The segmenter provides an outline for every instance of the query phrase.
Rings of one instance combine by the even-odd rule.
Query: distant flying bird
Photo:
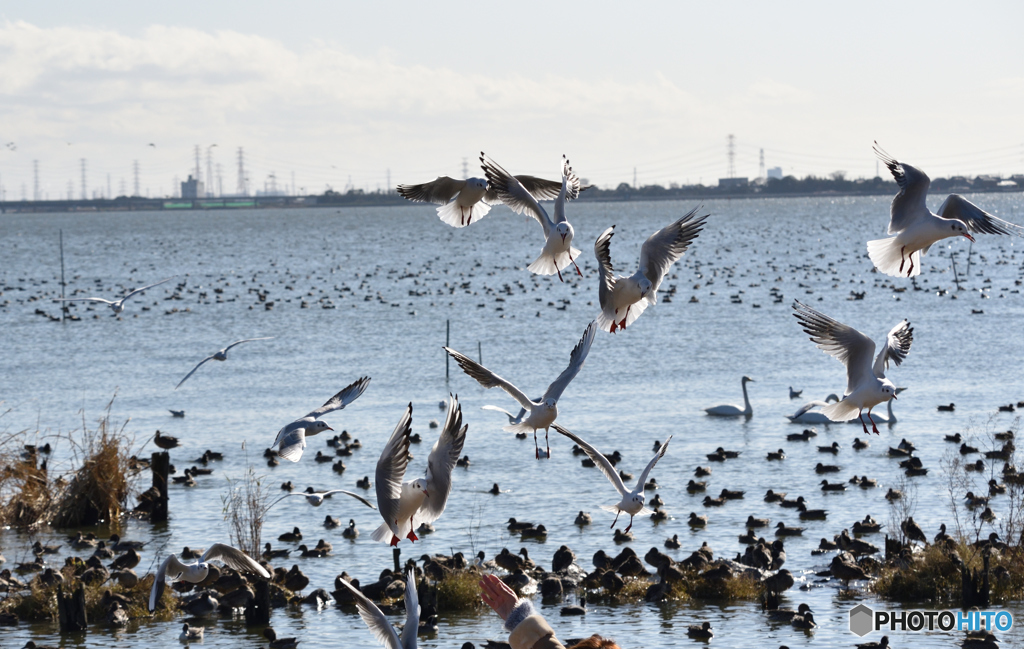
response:
[[[202,582],[209,575],[209,561],[219,561],[236,570],[255,573],[264,578],[271,577],[266,569],[239,549],[223,544],[215,543],[194,563],[182,563],[176,554],[169,555],[160,566],[154,580],[148,604],[148,611],[153,612],[162,596],[166,581],[175,581],[180,580],[195,584]]]
[[[304,492],[287,493],[276,500],[266,509],[269,509],[286,498],[293,496],[303,496],[312,507],[319,507],[324,501],[324,500],[334,494],[339,493],[352,497],[356,499],[371,509],[377,509],[373,504],[358,494],[344,490],[338,489],[319,492],[313,491],[311,486]]]
[[[646,508],[644,488],[650,473],[656,464],[666,453],[672,436],[665,441],[639,477],[634,488],[629,491],[625,486],[619,473],[607,458],[594,447],[576,435],[556,424],[554,427],[557,432],[569,438],[585,451],[590,458],[617,490],[621,498],[620,502],[612,506],[602,505],[602,509],[617,514],[611,526],[614,527],[620,514],[625,513],[630,514],[630,523],[623,532],[629,532],[635,516],[650,514],[652,510]]]
[[[462,180],[458,180],[445,176],[441,176],[431,182],[414,185],[397,185],[398,194],[411,201],[432,203],[442,206],[437,208],[437,212],[442,221],[456,228],[464,227],[484,217],[493,205],[501,202],[497,192],[487,186],[487,180],[475,177]],[[519,175],[515,177],[536,200],[554,200],[561,190],[561,183],[528,175]]]
[[[154,143],[149,143],[148,146],[155,148],[156,148],[156,144]]]
[[[896,397],[897,388],[884,374],[891,360],[898,367],[905,359],[913,342],[913,329],[907,320],[903,320],[889,332],[884,346],[872,363],[876,345],[872,340],[862,333],[825,315],[796,300],[793,306],[795,316],[812,341],[826,353],[836,358],[847,367],[848,383],[843,400],[823,408],[821,412],[831,421],[838,422],[859,418],[866,435],[867,429],[862,417],[862,409],[867,408],[873,432],[879,433],[871,414],[871,408]]]
[[[362,394],[370,381],[370,377],[363,377],[340,391],[319,408],[283,427],[279,432],[273,446],[278,446],[278,454],[282,457],[296,463],[301,457],[306,444],[305,438],[325,431],[334,430],[319,418],[331,412],[343,409]]]
[[[572,263],[581,277],[582,273],[575,261],[581,252],[571,245],[574,235],[573,227],[565,218],[565,201],[577,198],[580,190],[579,180],[563,154],[562,164],[562,183],[554,204],[554,221],[550,217],[538,201],[520,181],[499,165],[481,153],[480,160],[490,188],[494,190],[502,201],[517,213],[527,213],[538,221],[542,227],[545,241],[541,254],[527,267],[532,273],[543,275],[556,275],[563,281],[560,271]]]
[[[124,304],[128,299],[149,289],[169,281],[175,277],[172,276],[157,283],[133,290],[126,295],[116,300],[112,301],[102,298],[95,297],[81,298],[74,298],[56,299],[55,301],[62,302],[90,301],[99,302],[109,305],[115,315],[119,314],[124,311]]]
[[[179,387],[189,378],[205,363],[210,360],[223,361],[227,360],[227,352],[234,347],[243,343],[254,341],[274,339],[271,337],[260,337],[262,338],[246,339],[236,341],[212,355],[199,362],[176,386],[175,390]]]
[[[545,428],[548,457],[550,457],[550,448],[547,442],[547,431],[558,416],[557,403],[566,388],[579,372],[585,362],[597,330],[596,322],[591,322],[585,330],[580,340],[571,352],[568,367],[551,383],[542,397],[536,400],[531,400],[516,386],[464,355],[445,346],[445,351],[454,358],[463,370],[485,388],[500,387],[522,406],[518,416],[495,406],[484,406],[483,408],[504,413],[509,419],[509,424],[502,429],[508,432],[519,433],[533,432],[535,440],[535,458],[540,459],[536,430]]]
[[[945,238],[962,236],[974,242],[972,233],[1024,235],[1024,228],[993,216],[959,195],[950,193],[935,215],[928,208],[926,202],[930,179],[924,172],[906,163],[898,161],[880,148],[876,142],[874,148],[876,155],[885,163],[901,189],[891,203],[888,233],[897,235],[886,239],[873,240],[867,243],[868,254],[877,269],[887,275],[911,277],[919,275],[921,271],[920,257],[928,252],[931,246]]]
[[[339,578],[337,582],[349,590],[355,599],[355,603],[361,618],[374,635],[378,642],[387,649],[416,649],[420,612],[414,567],[410,566],[406,578],[405,604],[406,622],[400,636],[384,614],[374,603],[346,580]]]
[[[614,225],[604,231],[596,240],[594,248],[600,271],[599,299],[602,311],[596,320],[602,330],[613,333],[618,329],[623,329],[637,319],[647,307],[657,304],[657,291],[669,269],[682,255],[700,232],[708,215],[694,219],[697,207],[673,223],[653,233],[642,245],[638,270],[631,276],[615,276],[610,257],[610,241],[614,233]]]
[[[468,426],[463,425],[461,407],[456,396],[450,397],[444,426],[428,457],[425,477],[403,483],[411,455],[409,451],[410,446],[412,405],[410,403],[378,459],[375,476],[378,507],[384,522],[371,534],[374,541],[390,541],[390,545],[395,546],[405,537],[414,542],[418,539],[414,532],[421,524],[435,522],[444,511],[451,488],[451,475],[464,445]]]

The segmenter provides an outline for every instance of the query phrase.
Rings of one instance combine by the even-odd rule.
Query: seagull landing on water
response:
[[[86,301],[99,302],[109,305],[115,315],[118,315],[124,311],[125,302],[134,295],[139,294],[149,289],[167,282],[174,278],[173,276],[147,286],[135,289],[119,299],[113,301],[102,298],[95,297],[81,298],[71,298],[57,299],[54,301],[63,302],[69,302]]]
[[[456,396],[452,395],[449,401],[445,424],[428,457],[425,477],[403,483],[410,456],[409,452],[411,429],[412,404],[408,407],[381,454],[376,467],[376,491],[379,510],[384,522],[371,534],[374,541],[389,541],[395,547],[403,537],[414,542],[418,540],[414,532],[421,524],[435,522],[444,511],[451,488],[451,474],[462,451],[468,426],[463,425],[461,407]]]
[[[551,383],[542,397],[537,400],[531,400],[517,387],[466,356],[448,347],[444,348],[468,375],[476,380],[485,388],[500,387],[521,405],[520,413],[514,416],[509,412],[495,406],[484,406],[483,409],[499,411],[505,414],[509,419],[509,425],[502,427],[506,432],[520,433],[533,432],[535,440],[535,457],[539,460],[541,455],[536,433],[540,429],[545,429],[546,435],[547,456],[551,457],[547,431],[558,416],[557,403],[565,389],[582,368],[594,339],[597,329],[596,321],[589,324],[580,340],[571,352],[568,367]]]
[[[863,409],[868,408],[868,416],[875,434],[879,433],[871,414],[871,409],[879,404],[896,398],[896,387],[884,374],[891,360],[898,367],[908,355],[913,339],[913,329],[907,320],[903,320],[889,332],[884,346],[872,363],[876,345],[872,340],[862,333],[795,300],[793,307],[795,316],[812,341],[825,352],[841,361],[847,367],[848,385],[843,399],[822,409],[822,413],[830,420],[838,422],[859,418],[866,435],[867,429],[862,416]]]
[[[251,572],[266,578],[271,577],[266,569],[240,550],[224,544],[214,543],[205,551],[200,559],[194,563],[182,563],[176,554],[169,555],[160,566],[155,577],[148,604],[148,610],[153,613],[161,598],[167,581],[182,580],[196,585],[206,579],[209,573],[209,561],[219,561],[236,570]]]
[[[655,232],[646,240],[641,249],[638,270],[631,276],[615,276],[610,257],[610,241],[614,233],[614,225],[603,232],[596,241],[594,248],[600,272],[599,298],[602,311],[597,319],[600,329],[614,334],[617,329],[623,329],[637,319],[647,307],[657,304],[657,291],[669,268],[680,258],[700,232],[708,215],[695,218],[697,207],[673,223]]]
[[[305,438],[325,431],[334,430],[319,418],[331,412],[343,409],[362,394],[370,381],[370,377],[363,377],[340,391],[319,408],[287,425],[280,430],[272,446],[278,446],[278,455],[295,463],[300,459],[306,445]]]
[[[583,276],[575,261],[581,252],[571,246],[574,235],[574,228],[565,218],[565,201],[577,198],[580,191],[580,182],[564,155],[562,165],[562,183],[554,205],[554,221],[524,185],[502,167],[481,153],[480,159],[489,185],[503,202],[517,213],[526,212],[541,224],[545,238],[545,243],[541,253],[528,267],[531,272],[541,275],[556,275],[563,281],[560,271],[572,263],[580,276]]]
[[[406,617],[406,623],[400,636],[380,609],[369,599],[343,578],[338,580],[341,585],[351,591],[361,618],[380,643],[388,649],[416,649],[420,612],[414,567],[410,567],[406,577],[405,605]]]
[[[458,180],[445,176],[441,176],[433,181],[416,185],[397,185],[397,192],[408,200],[416,202],[427,202],[439,205],[437,212],[440,219],[452,227],[461,228],[481,219],[489,212],[491,205],[501,203],[501,199],[493,189],[489,188],[486,179],[474,178]],[[560,194],[562,183],[526,175],[518,175],[514,178],[537,200],[553,200]]]
[[[652,510],[645,507],[645,496],[644,489],[648,476],[660,458],[664,456],[671,440],[672,435],[664,442],[638,479],[633,491],[627,490],[618,472],[608,459],[587,442],[564,428],[554,424],[555,431],[569,438],[585,451],[620,494],[621,498],[619,503],[610,506],[602,505],[602,509],[617,514],[611,526],[613,529],[620,514],[625,513],[630,514],[630,523],[624,531],[629,533],[635,516],[652,514]]]
[[[175,390],[183,384],[189,378],[205,363],[211,360],[222,361],[227,361],[227,352],[235,346],[248,342],[273,339],[273,337],[260,337],[262,338],[246,339],[236,341],[212,355],[199,362],[176,386]]]
[[[935,243],[949,237],[962,236],[974,242],[972,233],[1024,235],[1024,228],[993,216],[957,194],[950,194],[942,204],[936,215],[928,209],[926,202],[930,179],[924,172],[906,163],[898,161],[880,148],[876,141],[874,150],[879,159],[886,164],[901,189],[891,203],[888,233],[896,237],[869,241],[867,245],[868,254],[877,269],[887,275],[911,277],[921,274],[920,258]]]

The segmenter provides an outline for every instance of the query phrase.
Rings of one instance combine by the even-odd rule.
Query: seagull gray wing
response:
[[[903,320],[890,331],[887,336],[886,344],[876,357],[873,369],[874,374],[879,378],[884,377],[885,370],[888,369],[890,360],[897,366],[901,365],[909,352],[913,339],[913,329],[907,320]]]
[[[494,191],[499,199],[517,213],[527,212],[541,224],[546,239],[554,226],[546,211],[518,180],[502,167],[481,153],[480,161],[490,188]]]
[[[848,386],[845,394],[850,394],[860,382],[873,375],[872,362],[875,350],[875,343],[862,333],[825,315],[796,300],[793,306],[794,314],[809,337],[820,349],[839,360],[846,366],[848,375]]]
[[[202,556],[201,561],[205,562],[213,560],[217,560],[236,570],[254,573],[265,578],[270,578],[270,573],[261,565],[242,551],[226,544],[214,543],[206,550]]]
[[[417,635],[419,627],[420,612],[414,567],[410,567],[406,575],[406,591],[405,595],[406,617],[406,623],[401,636],[401,642],[403,649],[417,649]]]
[[[563,154],[562,175],[562,181],[559,192],[555,200],[554,209],[554,223],[566,222],[565,211],[565,202],[576,198],[579,194],[579,180],[569,164],[568,160]]]
[[[466,180],[458,180],[445,176],[441,176],[431,182],[414,185],[398,185],[396,189],[399,194],[410,201],[421,202],[427,202],[442,205],[446,204],[466,187]]]
[[[260,338],[245,339],[234,342],[229,345],[220,351],[225,353],[234,347],[241,344],[254,341],[267,340],[275,339],[273,337],[258,337]]]
[[[580,340],[571,352],[568,366],[550,385],[544,395],[543,400],[551,398],[557,401],[568,385],[572,381],[582,368],[594,339],[597,329],[597,322],[592,320],[584,332]]]
[[[350,403],[356,399],[364,392],[370,381],[370,377],[363,377],[344,388],[328,400],[324,405],[310,413],[307,417],[319,418],[325,414],[345,408]]]
[[[360,495],[349,491],[338,489],[323,492],[321,495],[325,497],[333,494],[340,493],[354,498],[370,508],[376,510],[376,506]],[[300,493],[295,495],[301,495]]]
[[[410,444],[412,403],[410,403],[388,441],[378,460],[375,473],[377,504],[382,517],[389,527],[395,526],[399,514],[402,485],[410,457],[409,448]]]
[[[641,492],[644,488],[650,473],[659,460],[666,454],[667,447],[673,436],[670,436],[661,446],[658,451],[646,467],[640,476],[634,491]]]
[[[403,649],[402,643],[397,633],[385,616],[373,602],[357,589],[344,579],[337,580],[352,593],[361,618],[379,642],[388,649]]]
[[[559,181],[548,180],[529,175],[516,175],[515,179],[538,201],[554,200],[561,191],[562,183]]]
[[[615,224],[605,230],[595,241],[594,251],[599,265],[599,301],[603,308],[610,299],[616,280],[612,263],[610,257],[610,242],[614,232]]]
[[[518,414],[514,415],[510,412],[502,408],[491,405],[483,405],[480,409],[501,412],[507,416],[510,424],[516,424],[521,423],[528,412],[526,408],[521,408]]]
[[[469,376],[476,380],[485,388],[500,387],[520,404],[522,408],[529,410],[537,406],[524,393],[511,383],[464,355],[448,347],[443,348],[450,355]]]
[[[103,298],[93,297],[86,298],[58,298],[53,301],[60,302],[70,302],[85,301],[100,302],[109,305],[114,304],[115,301],[108,300]]]
[[[149,289],[167,282],[174,278],[174,276],[170,277],[150,285],[135,289],[130,292],[119,300],[123,302],[135,295],[143,292]]]
[[[215,357],[211,355],[199,362],[175,387],[175,391],[179,387],[189,378],[204,364]]]
[[[444,511],[451,488],[451,474],[462,452],[466,437],[468,426],[463,425],[461,408],[456,395],[450,395],[445,423],[441,433],[430,452],[426,471],[427,495],[420,509],[420,521],[425,522],[432,522],[438,519]]]
[[[908,164],[898,161],[882,149],[876,141],[873,148],[877,156],[887,167],[901,189],[892,202],[890,210],[891,218],[887,233],[893,235],[907,228],[917,215],[923,215],[928,213],[926,199],[931,179],[922,171]]]
[[[173,560],[177,561],[176,555],[171,554],[162,562],[155,576],[148,603],[148,610],[152,613],[155,609],[162,596],[166,586],[166,573]]]
[[[699,206],[671,224],[655,232],[646,240],[641,249],[639,266],[642,273],[652,284],[652,289],[647,298],[650,303],[656,304],[657,298],[656,293],[669,269],[685,252],[701,231],[709,214],[699,217],[695,217]]]
[[[624,496],[630,493],[623,483],[621,478],[609,460],[595,448],[581,438],[557,424],[553,424],[553,428],[559,433],[569,438],[581,448],[588,455],[621,495]]]
[[[971,232],[990,234],[1014,234],[1018,236],[1024,236],[1024,227],[1005,221],[986,212],[958,194],[950,194],[939,208],[937,214],[944,218],[961,220]]]

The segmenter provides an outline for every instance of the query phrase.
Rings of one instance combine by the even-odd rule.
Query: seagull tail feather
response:
[[[912,277],[920,274],[920,251],[915,251],[909,255],[901,254],[901,246],[897,245],[895,236],[890,238],[874,240],[867,242],[868,255],[877,269],[886,275],[898,277]],[[913,270],[910,270],[910,263],[913,263]]]

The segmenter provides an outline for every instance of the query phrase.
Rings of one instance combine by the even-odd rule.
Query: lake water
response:
[[[456,230],[441,223],[429,206],[333,210],[0,215],[0,328],[3,344],[0,432],[39,431],[39,440],[95,422],[115,393],[111,414],[143,443],[158,429],[183,441],[171,456],[179,471],[208,448],[228,457],[193,489],[172,488],[168,527],[130,521],[121,536],[151,542],[137,571],[151,570],[157,554],[229,540],[221,498],[250,461],[271,484],[353,489],[358,478],[373,474],[377,457],[408,402],[413,404],[413,429],[423,436],[408,476],[420,473],[437,432],[427,422],[444,419],[437,403],[455,391],[463,402],[471,467],[456,469],[448,509],[420,544],[401,543],[403,555],[529,549],[531,558],[548,567],[555,549],[567,543],[588,571],[596,549],[617,552],[603,505],[615,502],[610,484],[569,452],[572,444],[552,431],[552,459],[537,462],[531,445],[501,431],[504,417],[479,406],[515,404],[500,390],[483,390],[453,363],[445,381],[445,324],[450,321],[452,345],[533,394],[540,394],[567,363],[569,352],[598,310],[593,240],[609,225],[618,224],[611,248],[615,265],[631,274],[644,238],[694,207],[677,201],[569,205],[584,277],[542,278],[525,271],[543,243],[537,224],[500,206],[471,228]],[[559,402],[559,423],[606,451],[620,450],[625,470],[639,474],[652,455],[652,443],[674,435],[672,445],[653,473],[671,518],[659,524],[637,518],[632,546],[640,555],[678,533],[684,548],[667,552],[681,560],[706,540],[720,557],[743,551],[737,538],[750,514],[807,526],[806,536],[787,540],[788,567],[809,589],[788,591],[786,605],[809,602],[821,627],[811,635],[767,621],[757,603],[594,606],[584,619],[558,617],[558,607],[542,607],[562,639],[600,632],[628,647],[692,646],[685,627],[708,620],[724,646],[852,647],[846,612],[858,601],[885,606],[863,588],[842,595],[837,582],[818,583],[832,555],[811,556],[810,549],[868,514],[888,524],[885,490],[903,475],[886,451],[903,437],[915,443],[929,475],[910,480],[916,486],[915,517],[930,538],[951,514],[940,460],[954,447],[943,434],[1014,427],[1014,413],[997,413],[997,406],[1024,400],[1021,281],[1024,269],[1021,239],[980,235],[967,268],[968,241],[949,239],[927,256],[917,283],[873,273],[864,241],[885,236],[888,197],[709,201],[707,227],[662,286],[677,291],[620,334],[599,333],[585,366]],[[822,426],[811,444],[785,441],[803,428],[784,419],[804,401],[788,399],[789,385],[815,400],[845,389],[845,369],[810,343],[790,313],[797,298],[878,339],[904,317],[915,327],[912,353],[889,377],[906,390],[893,407],[898,420],[859,453],[850,448],[859,426]],[[316,510],[297,498],[269,512],[265,541],[299,525],[307,539],[333,541],[333,558],[295,560],[317,586],[330,590],[342,570],[370,583],[391,563],[391,549],[368,538],[380,517],[350,499],[337,496]],[[326,440],[313,437],[301,463],[268,468],[261,456],[280,427],[314,408],[362,374],[373,378],[363,397],[325,421],[363,441],[341,477],[312,459]],[[305,607],[272,613],[280,636],[298,635],[304,646],[374,646],[360,618],[333,607],[318,611]],[[34,311],[59,314],[59,230],[63,230],[68,294],[109,296],[174,275],[176,279],[131,299],[120,319],[104,305],[72,307],[83,320],[57,325]],[[450,647],[504,636],[491,610],[442,619],[438,637],[421,639],[423,647]],[[173,645],[181,625],[143,622],[115,634],[94,628],[74,646]],[[684,486],[717,446],[743,452],[739,459],[713,465],[708,492],[745,488],[748,497],[708,511]],[[880,481],[880,488],[823,495],[814,467],[819,460],[841,465],[840,480],[863,474]],[[263,640],[237,620],[208,620],[204,647],[253,646]],[[828,510],[828,520],[799,523],[793,512],[761,501],[769,487]],[[753,417],[749,421],[709,419],[701,408],[742,401],[740,377],[748,374]],[[55,625],[24,625],[3,631],[3,646],[58,641]],[[1021,194],[970,197],[1003,219],[1024,222]],[[236,339],[275,336],[233,349],[227,363],[207,363],[176,392],[173,388],[196,362]],[[504,529],[509,516],[545,524],[547,542],[521,541]],[[940,634],[890,633],[894,646],[930,647],[953,642]],[[363,535],[353,543],[321,526],[326,514],[356,522]],[[29,538],[4,530],[0,538],[9,565],[25,558]],[[710,514],[708,528],[692,532],[685,522],[689,511]],[[593,513],[595,524],[581,531],[572,522],[580,509]],[[836,458],[815,450],[834,441],[843,448]],[[765,452],[783,447],[785,462],[765,462]],[[954,252],[963,290],[956,292],[950,254]],[[497,497],[486,492],[495,481],[506,491]],[[956,412],[938,412],[935,406],[952,402]],[[172,418],[167,409],[184,409],[186,418]]]

